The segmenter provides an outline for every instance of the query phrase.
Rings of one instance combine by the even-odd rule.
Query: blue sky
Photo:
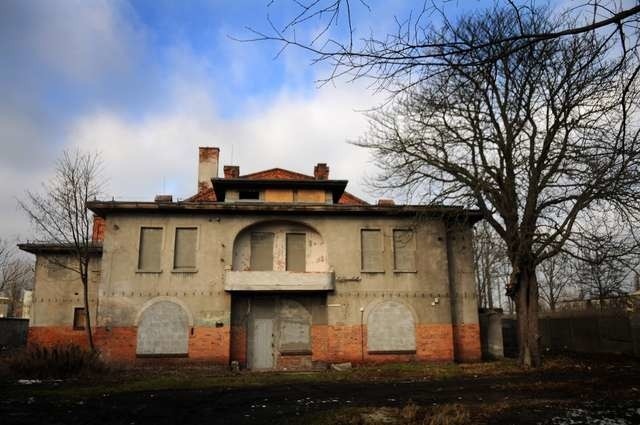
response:
[[[195,192],[197,146],[204,145],[221,147],[222,164],[237,163],[243,173],[279,166],[310,174],[316,162],[328,162],[332,177],[350,179],[349,191],[372,201],[380,194],[370,194],[362,178],[375,173],[367,152],[346,143],[364,135],[367,123],[361,111],[379,103],[383,97],[368,90],[365,82],[350,84],[339,82],[319,89],[314,81],[326,75],[327,70],[311,64],[311,58],[301,50],[289,49],[275,59],[279,46],[272,43],[241,43],[228,38],[250,36],[245,27],[267,29],[266,15],[281,24],[294,12],[294,2],[288,1],[248,0],[173,1],[165,0],[1,0],[0,5],[0,101],[0,216],[0,238],[11,239],[30,237],[29,225],[14,201],[28,190],[35,190],[51,176],[54,161],[66,147],[101,152],[107,184],[104,197],[124,199],[150,199],[161,190],[183,198]],[[423,3],[408,1],[369,1],[370,13],[356,2],[354,24],[359,33],[383,33],[393,28],[395,14],[400,18]],[[443,2],[452,15],[490,2],[460,0]],[[298,37],[310,37],[320,26],[315,21],[298,31]]]

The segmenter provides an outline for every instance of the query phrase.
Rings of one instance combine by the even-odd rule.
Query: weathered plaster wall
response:
[[[35,279],[36,285],[34,289],[30,326],[68,326],[71,330],[73,325],[74,307],[84,307],[83,288],[79,273],[59,266],[51,261],[59,262],[62,258],[42,255],[37,255],[35,267]],[[89,300],[91,319],[95,323],[97,307],[97,292],[98,284],[101,278],[101,260],[97,257],[90,261],[89,268]],[[67,258],[68,266],[74,266],[72,258]],[[74,331],[82,334],[82,331]]]
[[[312,306],[311,341],[314,360],[327,361],[352,360],[379,361],[412,359],[427,360],[449,360],[453,359],[454,335],[460,359],[474,359],[476,338],[479,352],[479,339],[471,257],[470,232],[468,228],[448,232],[443,221],[425,219],[417,222],[411,219],[388,217],[298,217],[285,220],[277,216],[205,215],[144,215],[112,214],[106,219],[97,321],[103,341],[121,344],[123,348],[109,347],[119,359],[135,356],[136,338],[135,325],[145,305],[160,297],[179,302],[193,319],[189,339],[189,357],[225,362],[234,357],[246,358],[246,327],[236,314],[241,308],[232,307],[232,296],[224,290],[225,270],[244,270],[250,226],[257,224],[282,235],[289,229],[308,232],[308,270],[331,271],[335,273],[335,290],[318,298],[324,304]],[[414,316],[416,353],[400,354],[368,353],[366,324],[370,313],[376,305],[389,300],[406,306]],[[145,273],[137,270],[139,236],[142,225],[163,227],[161,272]],[[175,229],[182,226],[197,226],[196,271],[187,273],[172,270]],[[416,272],[395,272],[393,262],[393,229],[414,227],[416,232]],[[384,240],[381,272],[361,272],[360,230],[364,228],[380,229]],[[49,303],[45,306],[34,305],[34,323],[53,326],[71,322],[62,304]],[[72,285],[56,289],[42,281],[40,273],[35,296],[44,300],[62,298],[74,292]],[[283,252],[284,240],[275,246]],[[322,320],[316,320],[318,310],[322,310]],[[284,266],[281,256],[275,266]],[[451,294],[456,294],[459,299],[452,302]]]

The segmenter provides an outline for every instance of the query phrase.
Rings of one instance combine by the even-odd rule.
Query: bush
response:
[[[99,358],[99,354],[83,348],[77,345],[57,345],[52,347],[38,346],[33,346],[21,353],[14,355],[9,362],[9,367],[12,372],[19,377],[43,379],[50,378],[66,378],[74,376],[98,373],[104,373],[107,369],[103,361]]]

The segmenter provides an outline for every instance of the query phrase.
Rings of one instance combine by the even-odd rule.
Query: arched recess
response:
[[[184,307],[175,301],[164,299],[160,299],[148,304],[139,314],[137,322],[137,344],[136,353],[140,356],[186,356],[188,352],[189,329],[191,322],[190,316]]]
[[[252,248],[252,235],[260,234],[268,236],[267,243],[271,244],[272,248],[271,253],[272,257],[270,261],[272,271],[286,271],[288,267],[288,235],[303,235],[304,263],[303,270],[295,271],[314,272],[326,272],[330,270],[326,245],[320,233],[310,226],[304,223],[295,221],[264,221],[247,226],[238,233],[234,239],[232,270],[237,271],[247,271],[252,270]]]
[[[384,301],[374,306],[367,316],[367,347],[369,352],[380,353],[415,352],[416,348],[416,324],[415,317],[411,310],[404,304],[398,301]]]

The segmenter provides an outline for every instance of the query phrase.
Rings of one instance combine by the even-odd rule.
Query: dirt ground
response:
[[[358,368],[343,372],[275,373],[232,373],[204,366],[188,367],[177,364],[155,368],[115,369],[106,375],[63,381],[21,382],[15,377],[0,378],[0,423],[5,424],[199,424],[376,424],[380,423],[413,424],[640,424],[640,362],[622,358],[550,357],[541,370],[521,371],[512,360],[468,365],[392,365]]]

